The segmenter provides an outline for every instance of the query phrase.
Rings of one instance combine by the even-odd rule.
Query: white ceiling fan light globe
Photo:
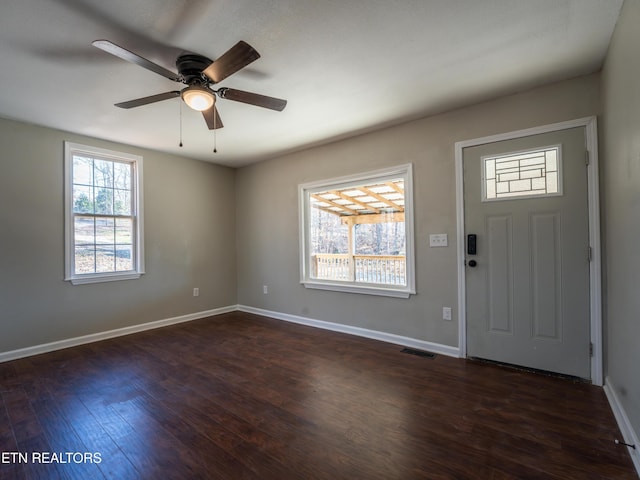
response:
[[[214,93],[203,87],[195,85],[185,88],[182,92],[181,96],[185,103],[191,108],[197,111],[203,111],[207,110],[213,106],[215,102],[215,97]]]

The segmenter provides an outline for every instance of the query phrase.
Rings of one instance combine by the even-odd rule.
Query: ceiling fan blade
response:
[[[260,55],[256,50],[244,41],[240,41],[211,64],[202,72],[215,83],[218,83],[224,79],[258,59]]]
[[[244,91],[230,88],[223,88],[218,91],[219,96],[225,99],[244,103],[270,109],[274,110],[281,111],[286,107],[287,101],[285,100]]]
[[[202,112],[204,118],[206,122],[209,129],[212,130],[222,128],[224,126],[220,117],[217,109],[214,104],[211,108]],[[215,124],[214,121],[214,114],[215,116]]]
[[[150,96],[140,98],[128,101],[115,104],[115,106],[126,109],[128,109],[153,103],[177,97],[179,97],[181,93],[180,91],[170,91],[172,92],[167,92]]]
[[[92,45],[110,54],[154,72],[167,78],[174,81],[180,81],[180,77],[175,73],[136,54],[107,40],[95,40]]]

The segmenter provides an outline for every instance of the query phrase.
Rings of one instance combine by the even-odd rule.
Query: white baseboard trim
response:
[[[605,381],[604,390],[623,437],[621,440],[628,444],[635,445],[636,449],[626,447],[631,457],[637,472],[640,478],[640,443],[637,435],[627,416],[624,408],[619,399],[616,388],[609,377],[605,377]]]
[[[0,352],[0,363],[49,352],[108,339],[185,322],[236,311],[238,306],[234,305],[205,311],[198,312],[132,326],[87,335],[24,348],[5,352]]]
[[[453,357],[461,357],[459,348],[379,331],[319,320],[241,305],[228,306],[131,326],[107,331],[4,352],[0,352],[0,363],[54,351],[149,330],[231,312],[236,311],[251,313],[293,323],[349,334],[418,349]]]
[[[242,305],[238,305],[238,310],[244,312],[268,317],[294,323],[363,337],[427,351],[457,358],[461,355],[459,348],[430,342],[384,332],[324,321],[257,308]]]

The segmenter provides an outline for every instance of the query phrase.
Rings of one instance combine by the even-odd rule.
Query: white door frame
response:
[[[603,386],[602,317],[601,282],[601,254],[598,159],[597,120],[595,116],[594,116],[490,136],[455,142],[455,163],[456,185],[458,284],[459,349],[461,357],[467,357],[466,318],[466,280],[465,253],[464,210],[463,149],[469,147],[578,127],[585,127],[586,146],[588,158],[587,174],[588,178],[589,242],[591,249],[590,276],[590,331],[593,354],[591,358],[591,380],[594,385]]]

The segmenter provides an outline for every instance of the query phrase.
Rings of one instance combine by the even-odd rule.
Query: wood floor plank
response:
[[[91,462],[87,462],[84,453],[89,451],[86,446],[66,419],[64,415],[57,406],[57,401],[46,392],[40,392],[39,397],[31,401],[31,405],[35,414],[40,419],[40,423],[43,427],[44,434],[48,441],[49,447],[46,451],[58,454],[60,458],[60,468],[69,479],[82,480],[88,478],[97,480],[105,478],[97,465]]]
[[[441,356],[431,359],[403,354],[399,346],[236,312],[0,364],[0,447],[5,451],[99,451],[102,463],[95,465],[0,464],[0,478],[214,479],[308,480],[377,479],[628,479],[637,478],[627,452],[612,441],[620,435],[602,389],[594,386],[478,362]]]
[[[62,394],[58,398],[59,410],[71,425],[82,443],[86,448],[86,452],[93,454],[92,460],[105,478],[119,478],[124,479],[135,478],[140,475],[120,448],[110,437],[101,424],[79,399],[76,395]],[[100,457],[94,457],[97,452]]]

